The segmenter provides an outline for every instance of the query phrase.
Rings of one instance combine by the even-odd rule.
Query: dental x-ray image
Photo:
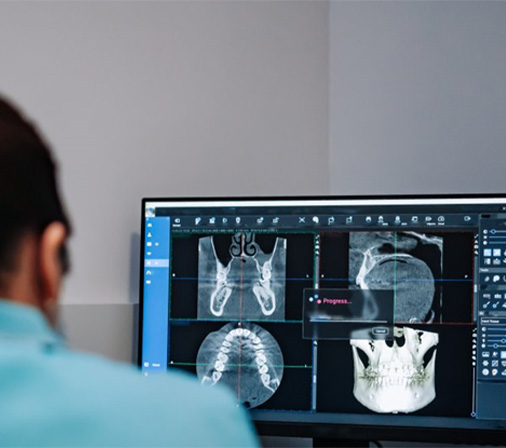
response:
[[[472,365],[473,326],[463,325],[407,324],[394,326],[394,339],[385,341],[364,339],[318,341],[317,372],[317,411],[359,414],[391,414],[442,417],[468,417],[473,410],[474,384],[474,369]]]
[[[255,324],[246,322],[235,324],[230,322],[217,331],[212,332],[205,338],[200,347],[197,356],[197,375],[202,384],[212,386],[218,383],[222,383],[229,387],[237,394],[239,401],[247,407],[254,408],[267,401],[275,393],[281,382],[283,374],[283,355],[277,342],[269,332]]]
[[[350,289],[395,290],[395,322],[432,322],[435,316],[434,305],[435,301],[441,301],[441,289],[436,287],[436,280],[440,280],[443,264],[443,237],[414,232],[350,232],[349,247],[350,251],[349,262]]]
[[[436,347],[440,338],[437,333],[405,327],[394,327],[394,333],[395,339],[391,342],[380,340],[363,340],[351,339],[350,343],[353,351],[354,375],[354,383],[353,394],[360,403],[372,411],[380,413],[410,413],[418,410],[428,405],[436,397],[435,380]]]
[[[285,316],[285,295],[286,257],[287,241],[283,238],[276,238],[273,249],[266,254],[256,240],[256,235],[250,232],[239,232],[226,239],[225,257],[219,255],[217,248],[217,239],[223,245],[223,238],[219,239],[215,236],[207,236],[199,239],[198,252],[198,318],[207,318],[229,320],[255,319],[268,320],[282,320]]]

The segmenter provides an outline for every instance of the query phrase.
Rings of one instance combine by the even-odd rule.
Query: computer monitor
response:
[[[504,440],[506,424],[506,195],[435,196],[235,198],[149,198],[142,201],[142,239],[139,364],[145,376],[177,368],[194,374],[204,387],[227,387],[236,395],[238,403],[249,408],[260,434],[347,439],[420,440],[498,443]]]

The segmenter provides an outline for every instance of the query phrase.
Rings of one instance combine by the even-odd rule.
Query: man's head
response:
[[[58,191],[56,179],[56,166],[51,156],[49,148],[32,124],[10,103],[0,97],[0,298],[35,306],[41,309],[51,321],[59,291],[62,274],[68,267],[65,243],[70,231],[70,225],[65,213]]]

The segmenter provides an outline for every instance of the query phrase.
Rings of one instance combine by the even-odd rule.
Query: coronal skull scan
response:
[[[197,375],[202,384],[212,386],[218,383],[222,383],[229,387],[237,393],[240,402],[251,408],[256,407],[267,401],[276,391],[280,384],[283,374],[283,355],[277,342],[271,334],[256,324],[245,322],[239,324],[229,323],[217,331],[211,333],[205,338],[200,347],[197,356]]]
[[[350,237],[350,249],[349,270],[351,282],[350,289],[395,290],[395,322],[431,322],[434,318],[434,312],[433,308],[436,298],[435,273],[441,274],[442,270],[443,238],[439,236],[432,236],[415,232],[351,232]]]
[[[287,242],[285,238],[275,238],[274,247],[270,253],[265,253],[255,239],[255,234],[246,232],[233,235],[230,241],[226,260],[220,260],[215,245],[215,237],[211,236],[199,238],[198,279],[198,318],[248,319],[260,319],[265,320],[284,319],[285,303],[286,252]]]
[[[419,330],[406,327],[394,327],[394,338],[393,342],[378,340],[349,340],[353,350],[354,373],[354,396],[363,405],[374,412],[383,413],[409,413],[422,409],[435,399],[436,394],[435,387],[435,372],[436,348],[439,339],[437,333]]]

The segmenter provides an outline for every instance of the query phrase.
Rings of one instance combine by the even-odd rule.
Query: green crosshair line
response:
[[[175,366],[188,366],[192,367],[197,366],[208,366],[209,364],[210,363],[180,362],[170,362],[170,364],[168,365]],[[271,367],[278,368],[290,368],[305,369],[309,369],[313,367],[310,365],[274,365]],[[244,364],[234,364],[230,363],[229,365],[227,362],[227,367],[244,367]]]

